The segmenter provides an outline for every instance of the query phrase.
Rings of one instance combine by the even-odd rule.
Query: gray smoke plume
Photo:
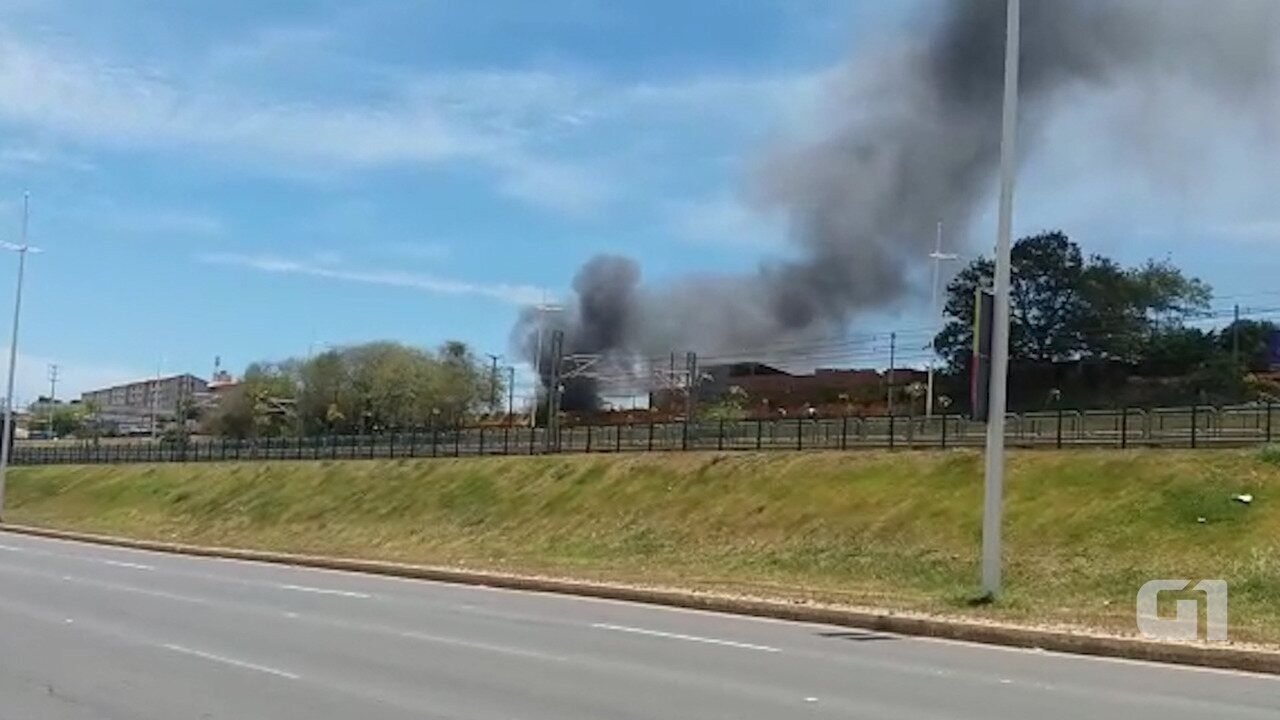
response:
[[[642,285],[639,265],[623,257],[597,257],[583,265],[574,283],[575,301],[552,325],[565,330],[568,351],[606,354],[622,365],[637,356],[661,355],[673,349],[723,353],[786,340],[843,333],[860,311],[884,307],[912,289],[912,272],[932,248],[935,221],[946,217],[949,227],[966,228],[981,205],[991,197],[998,165],[1006,0],[954,0],[938,7],[891,47],[856,56],[826,85],[820,134],[767,155],[751,182],[761,203],[785,212],[798,259],[766,261],[753,274],[691,277],[660,286]],[[1256,113],[1275,132],[1280,4],[1271,0],[1023,0],[1020,99],[1020,157],[1034,153],[1040,131],[1068,92],[1143,93],[1170,82],[1237,113]],[[513,337],[532,358],[535,312],[525,312]],[[1143,128],[1115,128],[1139,138]],[[589,407],[594,386],[581,393]],[[1174,123],[1179,109],[1164,108]]]

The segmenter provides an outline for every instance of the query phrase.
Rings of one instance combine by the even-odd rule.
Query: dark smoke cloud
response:
[[[860,312],[887,306],[911,291],[912,273],[931,248],[935,222],[944,217],[951,228],[965,228],[992,193],[999,159],[999,126],[1003,76],[1005,0],[956,0],[939,7],[891,47],[855,57],[828,83],[817,135],[767,154],[751,183],[760,204],[785,212],[799,259],[766,261],[751,275],[693,277],[656,287],[641,284],[638,264],[622,257],[596,257],[583,266],[574,282],[575,300],[555,322],[567,333],[567,347],[574,352],[604,353],[623,365],[635,357],[662,355],[669,351],[725,352],[785,340],[844,332]],[[1021,156],[1034,152],[1039,132],[1068,91],[1139,92],[1162,83],[1179,83],[1236,114],[1275,110],[1280,4],[1271,0],[1022,0]],[[529,351],[534,314],[525,312],[515,331],[516,341]],[[1177,108],[1168,108],[1168,121],[1176,122]],[[1142,128],[1116,128],[1137,136]]]

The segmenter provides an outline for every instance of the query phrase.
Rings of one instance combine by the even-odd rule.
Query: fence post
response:
[[[1269,399],[1267,402],[1267,442],[1271,442],[1271,402]]]
[[[615,453],[620,452],[621,450],[622,425],[616,425],[615,428]],[[627,427],[630,428],[630,425]]]
[[[796,418],[797,435],[796,450],[803,450],[803,418]]]
[[[723,417],[719,419],[718,428],[718,436],[717,449],[723,452],[724,446],[724,439],[725,421]]]
[[[1127,429],[1128,425],[1127,420],[1128,415],[1127,406],[1123,406],[1120,422],[1120,445],[1121,449],[1127,449]]]
[[[460,424],[456,424],[454,429],[455,433],[455,441],[454,446],[455,452],[454,457],[460,457],[462,431],[462,427]]]
[[[841,427],[840,448],[842,451],[847,450],[847,433],[848,417],[846,413],[841,419]]]
[[[589,424],[586,427],[586,437],[585,452],[590,453],[592,445],[593,437],[593,425]]]
[[[510,423],[508,422],[503,428],[503,455],[510,455]]]
[[[1060,406],[1057,410],[1056,444],[1056,448],[1061,449],[1063,442],[1063,424],[1064,414],[1063,410]]]
[[[1197,406],[1193,403],[1191,410],[1191,432],[1190,437],[1191,447],[1194,449],[1197,445]]]
[[[654,428],[655,427],[653,422],[648,423],[648,429],[647,450],[651,452],[653,450]]]
[[[682,423],[682,450],[688,450],[689,430],[689,420],[687,416]]]
[[[756,428],[757,426],[756,441],[756,450],[758,451],[762,449],[762,435],[763,419],[757,419]]]
[[[535,454],[536,429],[531,427],[529,431],[529,436],[528,453],[531,457]]]
[[[944,410],[940,417],[941,421],[940,443],[942,449],[946,449],[947,445],[947,433],[948,417]]]
[[[485,439],[485,426],[481,425],[479,429],[479,433],[478,450],[477,455],[484,455]]]
[[[888,446],[891,451],[895,448],[895,416],[891,413],[888,417]]]

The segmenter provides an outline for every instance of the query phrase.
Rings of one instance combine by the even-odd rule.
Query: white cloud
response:
[[[647,140],[622,144],[608,141],[605,127],[652,129],[655,123],[674,122],[713,132],[720,122],[758,130],[813,97],[825,71],[764,76],[707,75],[625,84],[609,83],[585,71],[463,70],[414,75],[398,68],[366,68],[366,75],[380,80],[363,88],[360,100],[327,98],[290,102],[270,98],[242,71],[246,62],[267,73],[278,63],[308,66],[342,61],[324,53],[332,30],[282,29],[254,36],[241,45],[211,50],[206,66],[187,72],[163,71],[85,56],[64,47],[37,44],[0,33],[0,122],[38,129],[47,136],[119,147],[195,151],[222,161],[252,165],[288,176],[322,175],[334,168],[475,162],[494,174],[496,190],[516,199],[569,214],[586,214],[618,197],[613,184],[627,181],[632,169],[619,166],[618,158],[646,145]],[[298,51],[309,60],[299,64]]]
[[[401,242],[388,244],[381,249],[384,254],[410,260],[425,261],[438,261],[450,257],[452,250],[449,245],[439,242],[428,241],[424,242]]]
[[[134,144],[202,145],[211,148],[236,148],[288,156],[355,163],[434,160],[467,151],[473,140],[449,128],[427,108],[390,104],[385,107],[321,107],[279,104],[187,90],[170,79],[130,67],[61,56],[7,38],[0,41],[0,116],[11,122],[26,124],[85,139]]]
[[[20,342],[15,375],[15,399],[20,407],[33,401],[39,396],[48,394],[50,389],[48,374],[50,364],[57,364],[59,377],[57,396],[62,399],[78,398],[83,391],[109,386],[146,376],[148,372],[118,366],[104,365],[99,362],[52,357],[41,354],[29,354],[22,352]],[[7,372],[8,346],[1,348],[0,373]],[[4,387],[0,384],[0,398],[4,393]]]
[[[51,147],[29,144],[8,144],[0,148],[0,170],[25,172],[34,167],[49,167],[65,169],[80,172],[89,172],[97,169],[94,164],[82,158]]]
[[[199,150],[292,173],[300,170],[286,165],[339,164],[347,167],[475,161],[499,175],[499,188],[515,198],[563,210],[578,211],[601,198],[598,181],[587,182],[566,162],[545,160],[527,149],[515,117],[493,114],[483,123],[464,107],[438,104],[432,96],[408,91],[363,104],[280,103],[231,92],[186,88],[173,78],[131,67],[69,56],[0,36],[0,121],[33,127],[76,140],[117,146]]]
[[[732,196],[722,195],[700,200],[672,202],[667,207],[667,219],[672,232],[685,241],[697,244],[718,245],[734,248],[758,250],[778,250],[785,240],[785,222],[777,212],[764,212],[751,208]]]
[[[1276,218],[1262,219],[1246,220],[1222,224],[1213,228],[1213,233],[1237,241],[1245,242],[1270,243],[1274,248],[1274,243],[1280,242],[1280,219]]]
[[[488,298],[515,305],[528,305],[537,303],[546,294],[544,289],[529,285],[500,283],[478,283],[396,270],[336,268],[315,262],[305,262],[267,255],[211,254],[198,257],[201,262],[242,267],[268,273],[296,275],[347,282],[409,289],[435,294],[474,296]]]

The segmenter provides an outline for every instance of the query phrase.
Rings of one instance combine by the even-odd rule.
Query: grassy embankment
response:
[[[1012,454],[1006,492],[1007,595],[995,606],[970,606],[977,572],[981,486],[980,457],[970,451],[930,453],[709,453],[401,461],[289,462],[18,468],[11,472],[9,521],[158,539],[582,577],[755,595],[1132,630],[1135,590],[1149,578],[1226,578],[1230,584],[1231,638],[1280,644],[1280,466],[1256,451],[1043,451]],[[1237,492],[1255,495],[1251,506],[1231,500]]]

